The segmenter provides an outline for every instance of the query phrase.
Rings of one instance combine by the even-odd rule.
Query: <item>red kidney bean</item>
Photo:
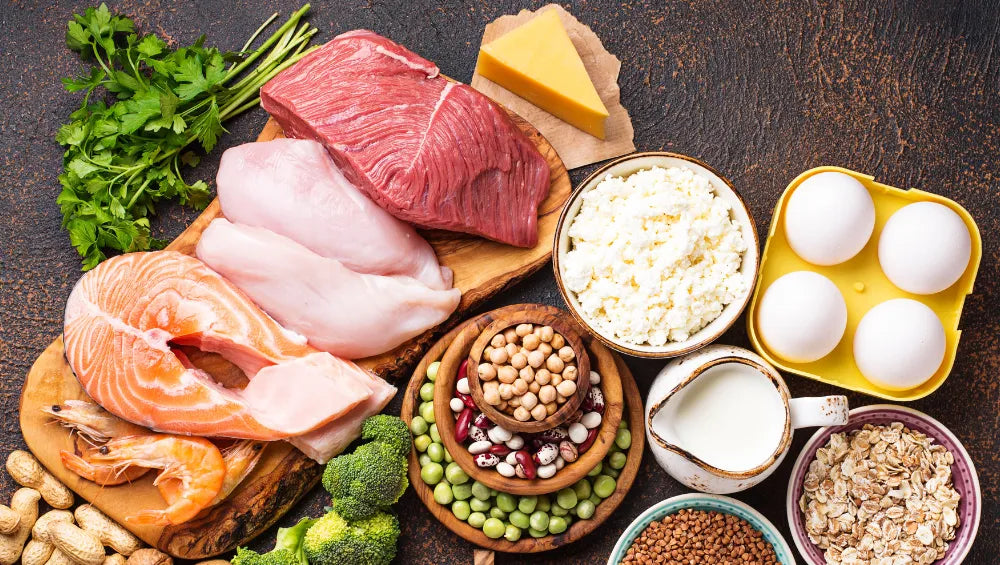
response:
[[[480,413],[474,420],[473,425],[481,429],[487,429],[493,426],[489,420],[484,414]]]
[[[584,442],[579,445],[578,449],[578,453],[582,453],[589,449],[595,441],[598,435],[600,427],[589,429],[587,437]]]
[[[462,400],[465,406],[471,409],[477,409],[476,405],[473,398],[469,395],[464,394],[456,391],[456,397]]]
[[[527,479],[531,480],[535,478],[537,474],[536,466],[531,455],[525,450],[520,450],[515,453],[515,459],[522,467]]]
[[[499,456],[505,456],[512,452],[510,448],[503,444],[495,444],[489,448],[489,452]]]
[[[468,377],[467,371],[468,363],[469,365],[468,359],[464,359],[460,365],[457,375],[456,381],[464,377]]]
[[[469,435],[469,427],[473,412],[471,408],[466,407],[460,414],[456,422],[455,435],[455,439],[460,443],[465,442]]]

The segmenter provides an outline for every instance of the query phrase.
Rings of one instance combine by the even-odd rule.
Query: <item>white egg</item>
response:
[[[825,276],[809,271],[798,271],[784,275],[772,283],[764,294],[757,312],[760,335],[768,349],[787,361],[798,363],[812,362],[828,355],[839,343],[846,329],[847,311],[845,300],[836,285]]]
[[[917,294],[933,294],[944,290],[953,285],[965,272],[971,256],[971,236],[967,226],[958,214],[947,206],[933,202],[919,202],[902,207],[890,217],[880,235],[878,253],[882,270],[894,285],[905,291]]]
[[[786,239],[793,250],[799,257],[812,264],[825,266],[838,264],[850,259],[863,249],[871,237],[875,222],[875,212],[874,203],[868,191],[858,180],[844,173],[829,171],[812,175],[800,183],[791,194],[784,213],[784,224]]]
[[[945,355],[946,341],[944,330],[939,318],[929,307],[915,300],[902,298],[880,303],[867,312],[860,322],[855,333],[853,349],[856,365],[867,379],[880,387],[893,390],[906,390],[919,386],[933,376],[940,367]]]

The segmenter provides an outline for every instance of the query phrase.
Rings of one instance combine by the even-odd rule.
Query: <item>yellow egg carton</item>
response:
[[[929,395],[944,382],[953,367],[961,332],[958,328],[965,297],[972,292],[982,253],[982,243],[977,225],[965,209],[950,199],[916,189],[904,190],[875,182],[873,177],[839,167],[825,166],[803,172],[791,182],[777,203],[760,263],[758,283],[748,310],[747,325],[752,344],[761,355],[779,369],[840,387],[895,401],[911,401]],[[967,225],[972,239],[971,259],[962,277],[948,289],[932,295],[911,294],[896,287],[881,270],[878,257],[878,242],[882,229],[891,215],[903,206],[920,201],[937,202],[954,210]],[[828,171],[840,172],[852,176],[868,189],[874,202],[876,214],[875,229],[867,244],[856,256],[845,262],[830,266],[813,265],[800,258],[790,247],[785,236],[784,217],[787,202],[792,192],[809,176]],[[946,348],[944,360],[936,373],[920,386],[906,390],[893,390],[882,388],[867,380],[856,366],[853,356],[853,342],[855,330],[862,317],[875,305],[894,298],[911,298],[928,306],[938,315],[945,330]],[[756,314],[758,302],[768,287],[782,275],[801,270],[812,271],[828,277],[840,290],[846,302],[848,314],[846,332],[837,347],[825,357],[811,363],[795,363],[784,360],[770,351],[759,337]]]

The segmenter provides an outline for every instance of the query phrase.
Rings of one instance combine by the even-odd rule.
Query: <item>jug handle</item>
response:
[[[840,395],[822,397],[805,397],[789,399],[789,407],[791,419],[791,428],[796,429],[807,427],[815,427],[847,424],[849,416],[849,409],[847,397]]]

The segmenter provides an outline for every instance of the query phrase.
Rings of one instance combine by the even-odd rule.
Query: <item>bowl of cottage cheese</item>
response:
[[[734,323],[748,304],[756,280],[759,258],[759,239],[749,210],[729,181],[697,159],[666,152],[645,152],[622,157],[597,170],[574,191],[562,212],[555,235],[553,261],[558,286],[573,315],[600,340],[618,351],[640,357],[663,358],[685,354],[714,341]]]

